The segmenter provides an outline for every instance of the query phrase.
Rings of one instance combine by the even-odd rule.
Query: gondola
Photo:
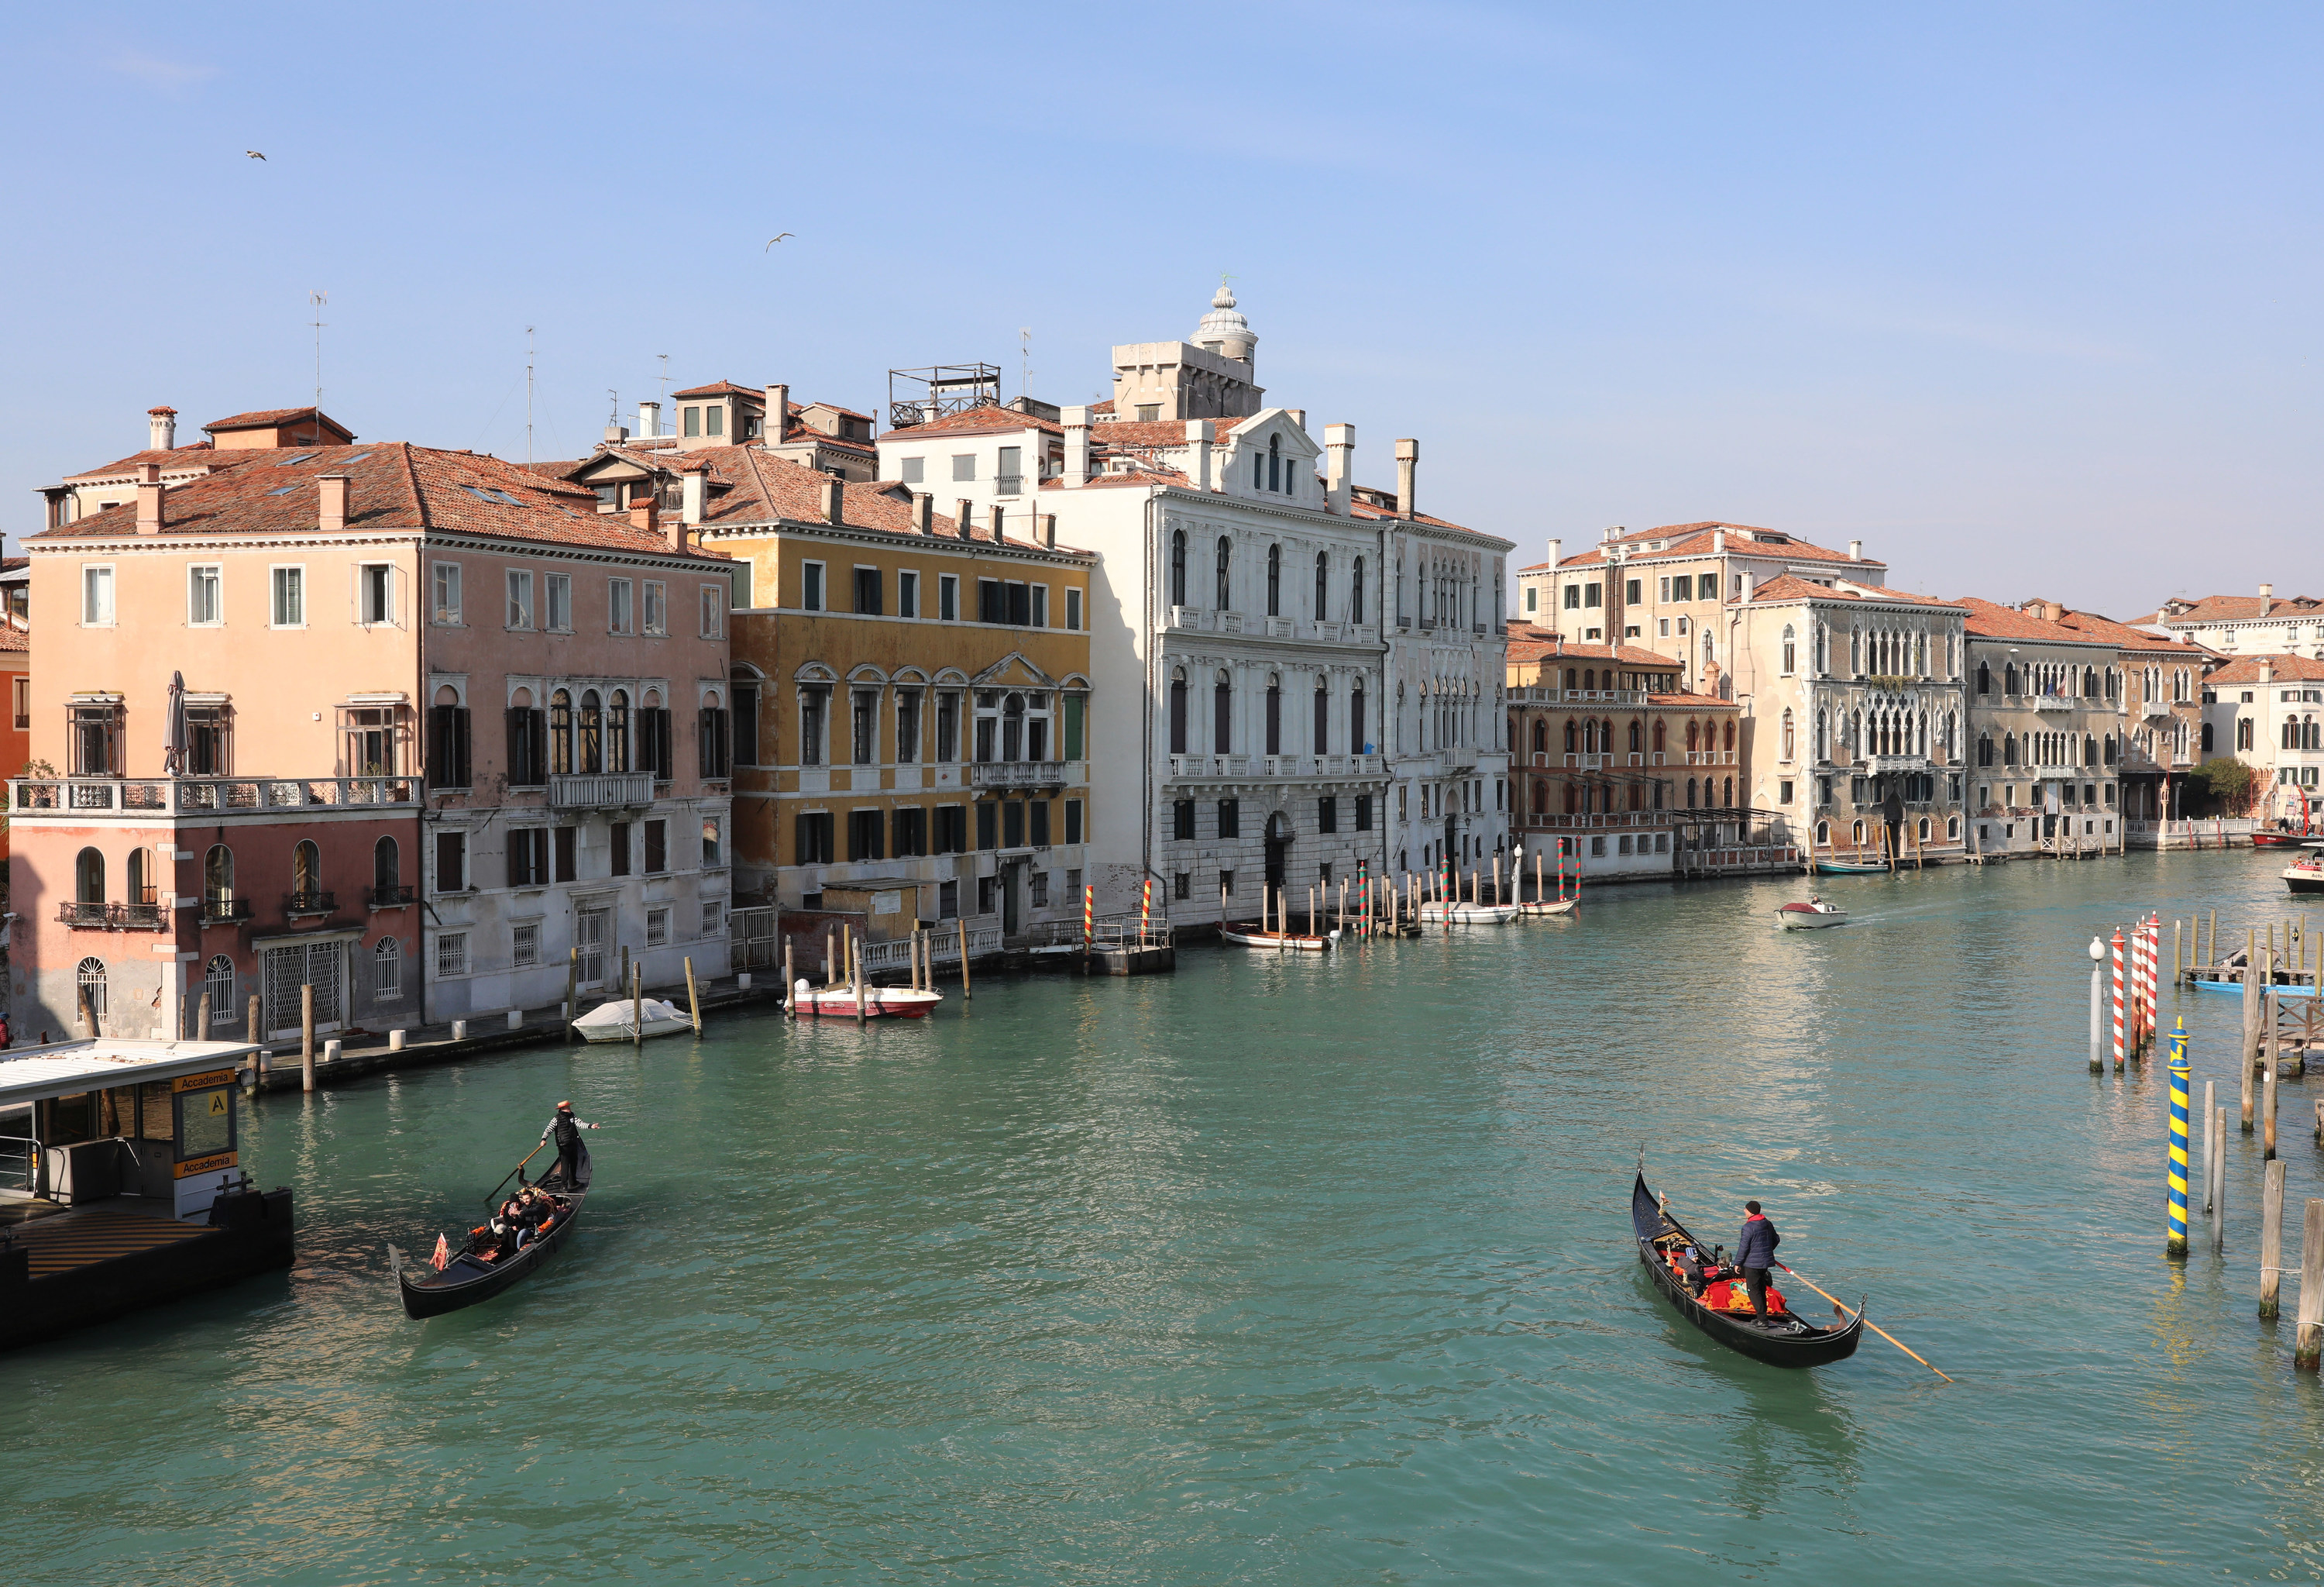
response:
[[[1662,1292],[1688,1321],[1716,1341],[1759,1361],[1780,1367],[1803,1368],[1835,1362],[1854,1354],[1865,1326],[1861,1309],[1839,1326],[1821,1327],[1805,1322],[1784,1306],[1775,1285],[1770,1284],[1766,1299],[1775,1326],[1764,1329],[1756,1324],[1738,1272],[1702,1260],[1690,1261],[1684,1254],[1690,1247],[1701,1257],[1711,1250],[1661,1208],[1639,1172],[1634,1185],[1632,1212],[1638,1258]],[[1741,1306],[1739,1319],[1732,1310],[1712,1304],[1729,1296]]]
[[[497,1296],[528,1277],[566,1242],[578,1219],[591,1183],[592,1161],[584,1143],[572,1184],[566,1183],[560,1159],[536,1185],[559,1204],[558,1215],[512,1253],[486,1262],[480,1254],[493,1237],[476,1230],[439,1272],[430,1265],[406,1266],[401,1253],[390,1248],[404,1308],[410,1318],[422,1319],[458,1310]],[[498,1188],[486,1202],[497,1203]],[[521,1163],[514,1176],[521,1177]]]

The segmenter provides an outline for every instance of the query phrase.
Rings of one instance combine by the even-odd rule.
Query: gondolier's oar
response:
[[[1955,1381],[1917,1353],[1903,1344],[1886,1331],[1864,1319],[1866,1324],[1904,1353],[1915,1360],[1949,1383]],[[1830,1301],[1845,1315],[1849,1311],[1837,1297],[1778,1260],[1775,1265],[1793,1277],[1796,1278]],[[1859,1309],[1855,1315],[1861,1317],[1862,1314]]]

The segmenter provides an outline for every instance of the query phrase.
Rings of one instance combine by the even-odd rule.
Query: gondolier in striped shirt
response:
[[[560,1101],[541,1139],[545,1142],[554,1136],[558,1152],[558,1167],[564,1184],[569,1187],[577,1184],[580,1146],[578,1130],[598,1129],[596,1124],[578,1121],[574,1115],[571,1102]]]
[[[1766,1218],[1757,1199],[1745,1203],[1746,1218],[1741,1227],[1734,1264],[1742,1273],[1757,1325],[1765,1328],[1768,1321],[1766,1300],[1775,1249],[1782,1238],[1770,1221]]]

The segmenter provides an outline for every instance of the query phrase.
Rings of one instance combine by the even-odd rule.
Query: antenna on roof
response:
[[[668,394],[668,386],[670,378],[668,372],[669,355],[665,353],[657,355],[661,364],[661,373],[659,378],[661,388],[660,396],[666,401]]]
[[[1020,328],[1020,397],[1029,398],[1029,356],[1031,331],[1029,328]]]
[[[610,406],[608,423],[609,429],[618,425],[620,413],[618,392],[615,389],[608,388]]]
[[[327,322],[320,321],[319,311],[327,302],[327,292],[311,290],[309,295],[310,309],[316,316],[310,323],[315,333],[315,378],[314,406],[319,411],[323,393],[322,380],[322,359],[320,333]]]
[[[534,351],[534,328],[529,325],[526,328],[528,340],[526,379],[527,399],[527,466],[533,463]]]

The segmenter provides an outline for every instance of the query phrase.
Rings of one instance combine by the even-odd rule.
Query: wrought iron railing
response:
[[[407,885],[374,886],[366,890],[366,904],[373,909],[410,905],[415,900],[415,889]]]
[[[293,915],[327,914],[337,910],[335,892],[311,889],[295,890],[285,895],[285,913]]]
[[[216,895],[204,898],[201,904],[201,918],[205,925],[251,919],[254,912],[251,900],[227,895]]]

